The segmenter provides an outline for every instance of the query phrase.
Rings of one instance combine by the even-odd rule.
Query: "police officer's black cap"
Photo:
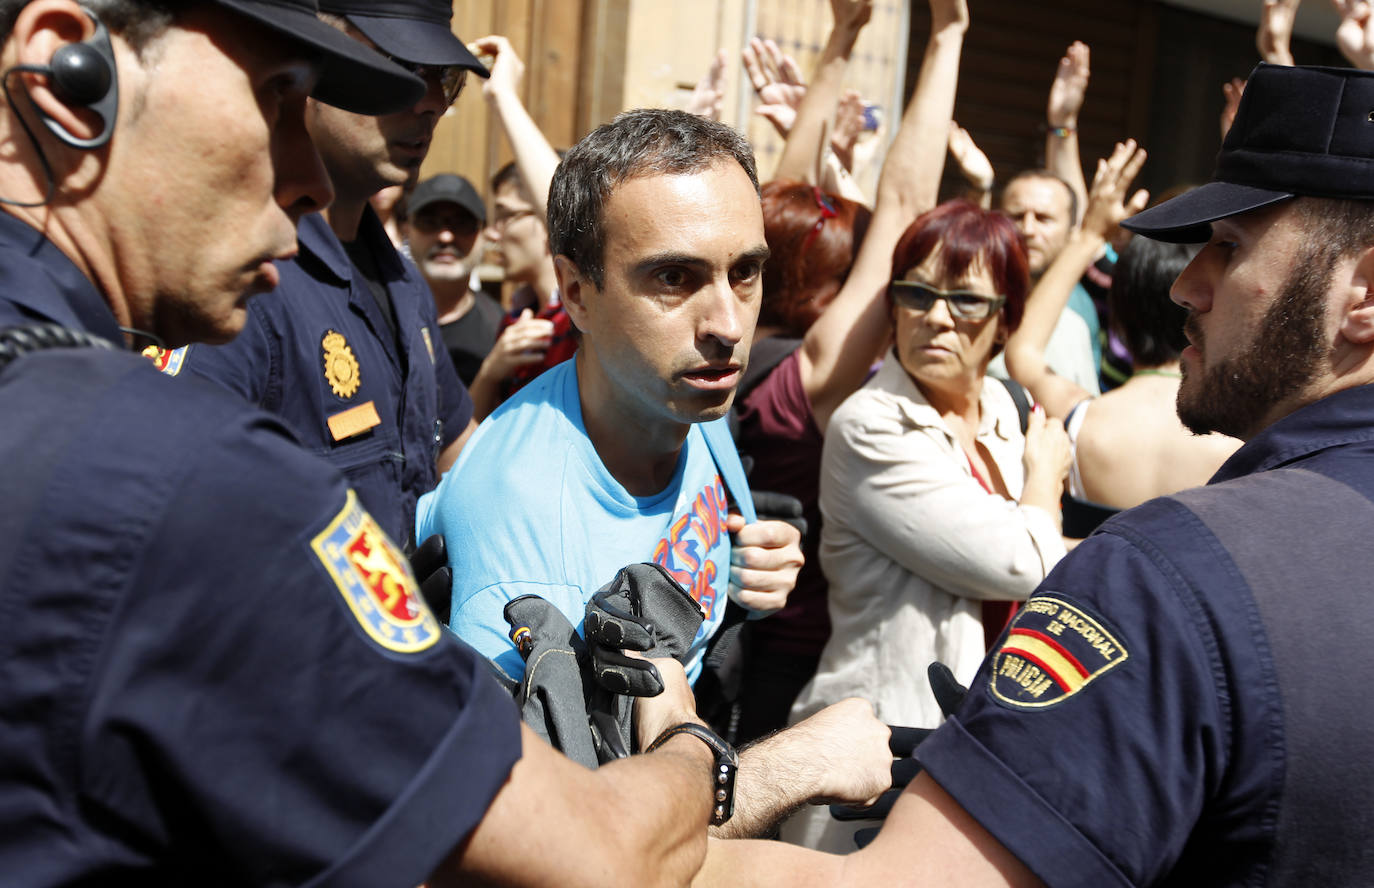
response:
[[[1275,66],[1261,63],[1250,75],[1234,121],[1222,145],[1211,182],[1123,221],[1124,228],[1157,240],[1178,243],[1199,243],[1210,239],[1213,221],[1269,206],[1296,196],[1374,200],[1374,72],[1345,68]]]
[[[438,203],[448,202],[455,204],[473,216],[480,223],[485,223],[485,205],[472,184],[462,176],[446,173],[437,175],[422,181],[418,184],[407,202],[407,213],[412,217],[428,206]]]
[[[483,77],[489,77],[488,71],[451,30],[452,0],[320,0],[321,11],[343,16],[389,56],[419,65],[454,66],[473,71]]]
[[[427,88],[422,80],[346,34],[341,30],[319,19],[317,0],[213,0],[216,4],[245,16],[307,47],[321,65],[321,74],[312,95],[320,101],[355,113],[371,115],[388,113],[411,107],[423,97]]]

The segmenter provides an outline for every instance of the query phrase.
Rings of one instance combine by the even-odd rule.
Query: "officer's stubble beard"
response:
[[[1327,301],[1331,277],[1339,257],[1330,246],[1305,244],[1300,250],[1278,296],[1266,311],[1254,337],[1240,352],[1206,369],[1198,379],[1191,379],[1186,369],[1177,397],[1177,412],[1181,423],[1196,435],[1218,432],[1246,441],[1263,429],[1274,406],[1300,393],[1309,384],[1321,362],[1329,358],[1331,347],[1325,340]],[[1204,334],[1191,312],[1184,325],[1190,340],[1206,356]]]

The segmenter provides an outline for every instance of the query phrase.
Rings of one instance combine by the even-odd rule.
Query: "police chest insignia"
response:
[[[176,376],[183,367],[188,347],[185,346],[170,350],[165,349],[154,346],[150,346],[141,351],[143,356],[150,359],[158,370],[170,376]]]
[[[418,652],[436,644],[442,629],[422,598],[407,561],[358,501],[355,493],[350,489],[344,508],[328,527],[312,540],[312,547],[337,585],[349,609],[367,634],[384,649],[402,653]]]
[[[333,392],[341,398],[351,398],[357,391],[360,384],[360,372],[358,362],[344,336],[336,331],[328,330],[322,340],[324,375]]]
[[[1000,702],[1017,709],[1037,709],[1057,705],[1080,691],[1094,680],[1128,659],[1128,651],[1119,638],[1105,627],[1103,620],[1083,607],[1052,596],[1035,596],[1022,606],[993,659],[990,692]]]
[[[421,332],[432,365],[435,363],[435,354],[430,333],[428,327],[422,327]]]

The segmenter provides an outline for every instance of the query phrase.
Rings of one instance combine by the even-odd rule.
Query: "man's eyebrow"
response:
[[[753,261],[762,263],[771,257],[771,249],[765,244],[756,247],[744,253],[736,259],[736,263],[743,261]]]

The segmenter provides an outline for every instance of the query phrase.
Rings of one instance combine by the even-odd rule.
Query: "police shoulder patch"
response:
[[[422,598],[408,562],[364,508],[350,488],[343,509],[325,529],[312,540],[312,547],[335,582],[351,612],[368,635],[386,650],[403,653],[418,652],[436,644],[442,630]]]
[[[1109,631],[1104,620],[1083,606],[1051,595],[1036,595],[1021,607],[993,658],[989,690],[996,700],[1013,708],[1026,709],[1046,708],[1062,703],[1102,675],[1128,659],[1130,654],[1118,636]]]
[[[141,352],[143,356],[150,359],[156,368],[165,374],[171,376],[177,376],[183,367],[188,347],[185,346],[169,350],[150,345]]]

